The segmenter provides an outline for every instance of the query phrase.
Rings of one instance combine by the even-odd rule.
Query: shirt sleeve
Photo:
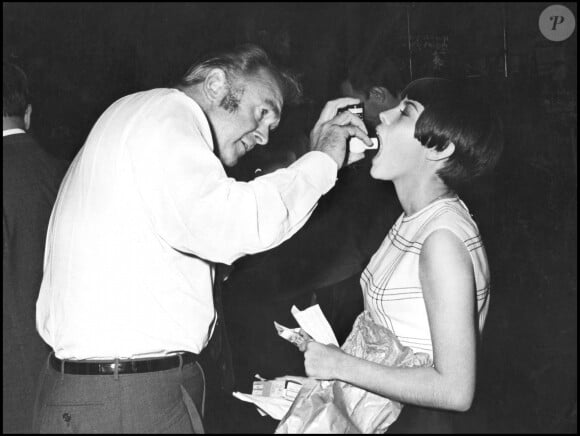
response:
[[[169,245],[175,249],[214,262],[230,264],[244,255],[267,250],[280,244],[300,229],[310,216],[321,196],[330,190],[336,181],[337,164],[323,152],[309,152],[289,167],[258,178],[250,182],[239,182],[227,176],[221,163],[214,153],[212,144],[205,139],[190,112],[184,111],[190,118],[172,113],[165,114],[161,111],[137,124],[129,134],[126,142],[136,189],[155,232]]]

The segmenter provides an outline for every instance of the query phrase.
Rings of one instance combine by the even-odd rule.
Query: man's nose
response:
[[[256,143],[260,145],[264,145],[268,143],[269,137],[269,131],[268,127],[264,126],[261,126],[253,132],[256,139]]]

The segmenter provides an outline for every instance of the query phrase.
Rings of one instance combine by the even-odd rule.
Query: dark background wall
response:
[[[466,198],[479,223],[488,250],[493,276],[491,308],[484,336],[478,401],[466,417],[466,431],[479,431],[469,422],[469,416],[486,416],[488,432],[575,432],[577,427],[577,126],[577,32],[564,42],[552,42],[543,37],[538,28],[539,14],[552,3],[99,3],[3,3],[3,56],[27,70],[33,86],[33,131],[50,152],[72,160],[98,116],[116,99],[132,92],[170,84],[184,72],[196,56],[210,49],[247,41],[259,42],[302,75],[306,96],[304,104],[288,111],[300,111],[304,128],[310,128],[326,99],[338,97],[337,89],[349,63],[368,57],[389,55],[396,58],[404,80],[429,75],[468,78],[495,100],[506,125],[506,150],[495,176],[479,184]],[[576,15],[576,3],[563,3]],[[278,135],[285,135],[284,123]]]

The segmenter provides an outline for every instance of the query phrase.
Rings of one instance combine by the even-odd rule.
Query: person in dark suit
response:
[[[7,62],[3,62],[3,433],[29,433],[32,429],[32,414],[36,385],[36,380],[49,349],[37,333],[35,326],[35,308],[42,277],[45,240],[48,223],[59,185],[67,166],[65,162],[54,158],[41,148],[32,135],[27,132],[30,126],[31,110],[26,75],[21,69]]]

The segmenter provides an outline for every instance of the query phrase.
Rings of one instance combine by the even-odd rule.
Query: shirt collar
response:
[[[202,135],[206,142],[212,146],[212,148],[215,147],[208,118],[207,116],[199,104],[191,97],[186,94],[181,90],[176,88],[182,95],[186,97],[190,105],[191,105],[197,116],[197,118],[200,122],[198,126]]]
[[[13,128],[15,129],[11,129],[3,130],[3,137],[4,137],[17,134],[26,133],[26,131],[22,129],[18,128]]]

